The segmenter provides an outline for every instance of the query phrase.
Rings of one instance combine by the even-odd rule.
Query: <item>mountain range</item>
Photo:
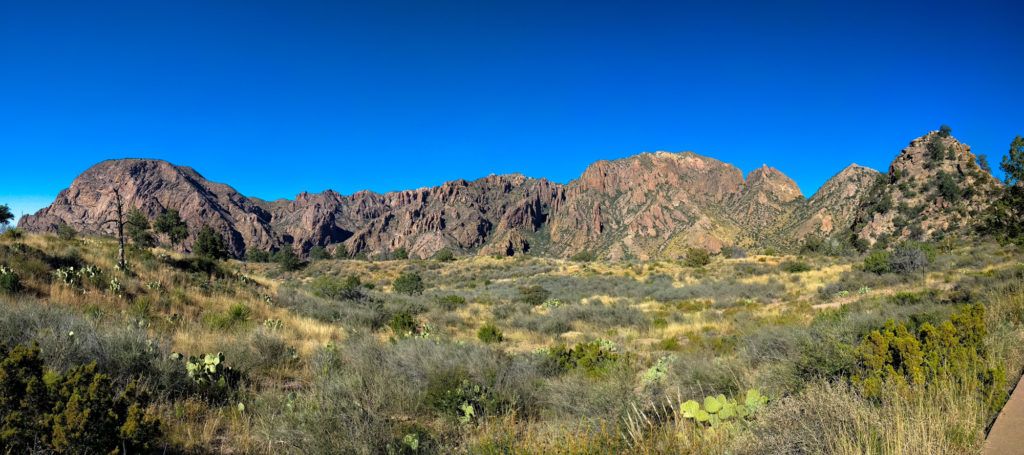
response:
[[[460,253],[511,255],[525,253],[567,257],[584,250],[609,259],[678,258],[691,246],[717,252],[726,246],[792,249],[809,236],[846,242],[857,239],[868,244],[915,238],[928,239],[963,230],[998,193],[1001,183],[978,165],[969,147],[945,132],[933,131],[912,141],[894,160],[885,174],[852,164],[831,178],[810,199],[804,196],[794,181],[775,168],[764,166],[745,175],[736,166],[690,152],[654,152],[590,164],[579,178],[563,184],[516,174],[494,175],[471,181],[454,180],[435,187],[384,193],[362,191],[346,196],[330,190],[318,194],[301,192],[292,200],[267,201],[242,195],[226,184],[211,182],[191,168],[153,159],[120,159],[101,162],[81,173],[49,206],[20,220],[18,227],[31,232],[54,232],[62,222],[88,234],[111,234],[114,226],[100,224],[114,215],[114,188],[128,207],[138,207],[150,220],[169,209],[178,209],[191,234],[180,248],[189,251],[200,228],[207,224],[224,236],[231,254],[241,257],[247,249],[276,250],[290,243],[305,255],[316,245],[332,250],[343,243],[349,253],[386,254],[402,246],[415,256],[429,257],[445,247]]]

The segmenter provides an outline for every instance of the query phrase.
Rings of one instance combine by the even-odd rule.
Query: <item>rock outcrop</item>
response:
[[[996,195],[1000,183],[977,167],[969,148],[946,134],[934,132],[913,141],[893,162],[887,175],[853,164],[826,182],[810,199],[805,198],[795,182],[776,169],[764,165],[745,176],[736,166],[692,153],[646,153],[622,159],[592,163],[578,179],[564,185],[517,174],[490,176],[473,181],[455,180],[436,187],[379,194],[364,190],[348,196],[329,190],[319,194],[301,193],[292,200],[267,201],[243,196],[227,185],[210,182],[192,169],[157,160],[131,159],[103,161],[80,174],[49,207],[22,219],[18,227],[37,232],[53,232],[64,222],[84,233],[110,234],[114,225],[104,223],[114,214],[113,189],[118,189],[128,207],[139,207],[151,220],[168,209],[178,209],[191,234],[181,248],[190,250],[195,234],[206,224],[222,234],[236,257],[250,248],[275,250],[291,243],[304,254],[315,246],[345,245],[350,254],[365,252],[371,255],[405,247],[413,256],[430,257],[444,247],[465,253],[514,255],[524,253],[569,256],[585,250],[606,258],[680,258],[688,247],[703,247],[715,253],[724,246],[793,248],[808,235],[848,240],[854,235],[870,242],[941,235],[972,219]]]

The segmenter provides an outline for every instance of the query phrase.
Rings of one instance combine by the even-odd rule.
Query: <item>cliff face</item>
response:
[[[888,175],[853,164],[829,180],[808,200],[794,182],[777,169],[765,166],[746,175],[732,165],[692,153],[646,153],[618,160],[595,162],[578,178],[565,185],[515,174],[485,177],[474,181],[456,180],[436,187],[379,194],[363,190],[347,197],[330,190],[317,194],[299,193],[294,200],[265,201],[243,196],[227,185],[210,182],[190,168],[155,160],[133,159],[104,161],[84,171],[50,206],[20,220],[19,227],[35,232],[52,232],[64,222],[84,233],[113,233],[114,225],[102,223],[114,215],[113,189],[117,187],[127,207],[139,207],[151,220],[168,209],[178,209],[191,234],[182,247],[188,251],[202,225],[209,225],[226,237],[231,252],[239,257],[249,248],[276,249],[291,242],[304,253],[313,247],[344,244],[349,252],[385,253],[404,246],[413,256],[428,257],[445,247],[461,252],[510,255],[526,252],[566,257],[584,250],[609,258],[679,257],[692,245],[718,252],[724,245],[792,247],[808,235],[895,240],[948,231],[970,219],[992,200],[1000,185],[992,176],[977,169],[969,147],[937,131],[917,139],[894,160]]]

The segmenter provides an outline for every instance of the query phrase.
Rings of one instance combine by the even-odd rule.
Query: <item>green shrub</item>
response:
[[[425,286],[420,275],[413,273],[406,273],[395,279],[392,284],[394,292],[409,295],[421,295],[425,289]]]
[[[589,343],[580,343],[570,349],[564,344],[557,345],[549,349],[548,354],[549,360],[556,370],[563,371],[570,371],[578,368],[590,374],[601,374],[607,372],[613,365],[621,360],[621,356],[615,350],[614,345],[604,340],[597,340]]]
[[[447,311],[452,311],[466,304],[466,299],[460,296],[456,295],[447,295],[445,296],[436,296],[434,299],[436,304],[441,308]]]
[[[250,262],[259,263],[264,263],[271,262],[272,254],[267,251],[258,249],[253,247],[246,250],[245,257],[246,261]]]
[[[990,368],[991,360],[984,340],[987,333],[985,322],[985,308],[981,303],[968,306],[937,327],[927,322],[922,323],[916,334],[910,332],[904,324],[888,320],[882,330],[875,330],[865,337],[855,352],[858,362],[858,371],[849,379],[869,398],[880,397],[885,390],[906,393],[936,385],[940,387],[947,381],[976,386],[988,409],[996,412],[1006,400],[1006,380],[1004,367]]]
[[[11,269],[0,265],[0,293],[12,294],[21,290],[20,276]]]
[[[331,255],[327,252],[325,248],[321,246],[315,246],[310,249],[309,256],[310,259],[315,261],[322,260],[331,259]]]
[[[889,261],[888,261],[890,253],[887,251],[882,250],[880,251],[875,251],[864,260],[864,270],[870,272],[880,275],[889,271]]]
[[[19,344],[12,351],[0,343],[0,420],[3,424],[0,433],[0,447],[7,453],[36,453],[38,449],[48,448],[58,453],[119,453],[122,449],[128,453],[145,453],[154,446],[161,433],[161,421],[149,408],[149,395],[133,381],[120,393],[116,393],[109,377],[96,372],[96,362],[86,366],[76,366],[63,375],[44,368],[38,347],[34,342],[28,349]]]
[[[576,262],[591,262],[597,259],[594,253],[587,251],[582,251],[573,255],[570,259]]]
[[[800,273],[810,271],[811,269],[810,265],[805,262],[799,261],[786,261],[781,264],[783,270],[788,273]]]
[[[222,236],[207,225],[199,233],[197,237],[196,242],[193,248],[193,252],[198,256],[213,259],[227,259],[229,255],[226,244]]]
[[[434,255],[434,259],[440,262],[449,262],[455,260],[455,256],[451,249],[447,248],[443,248]]]
[[[500,329],[499,329],[492,323],[487,323],[480,328],[477,333],[477,336],[479,340],[487,344],[496,343],[503,341],[503,335]]]
[[[549,297],[551,292],[539,285],[532,285],[519,288],[519,300],[534,306],[543,304]]]
[[[273,258],[283,271],[295,271],[302,268],[302,261],[295,252],[292,244],[289,243],[284,245],[275,253]]]
[[[394,249],[393,254],[394,258],[398,260],[405,260],[409,258],[409,254],[408,250],[404,247],[399,247]]]
[[[310,286],[316,296],[336,300],[353,300],[361,298],[363,295],[359,288],[361,281],[356,275],[350,275],[343,281],[327,275],[321,275],[314,279]]]
[[[684,265],[688,267],[702,267],[709,264],[712,261],[709,253],[706,249],[700,248],[688,248],[686,254],[684,261]]]
[[[411,313],[407,311],[399,311],[393,315],[389,325],[395,334],[402,335],[415,332],[418,327],[418,325]]]
[[[334,259],[349,259],[349,253],[347,247],[343,244],[338,244],[334,252]]]
[[[65,241],[69,241],[74,239],[77,235],[77,231],[72,227],[66,223],[62,222],[57,226],[57,234],[59,238]]]

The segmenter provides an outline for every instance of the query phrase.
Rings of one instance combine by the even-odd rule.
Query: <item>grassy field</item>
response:
[[[147,447],[161,453],[965,453],[979,452],[989,426],[1024,368],[1024,260],[1018,248],[983,242],[953,242],[893,249],[888,271],[865,271],[868,255],[715,257],[703,267],[686,267],[681,261],[581,262],[535,257],[461,257],[452,262],[321,260],[289,273],[270,263],[214,262],[161,250],[129,249],[129,271],[115,269],[116,243],[108,239],[61,240],[54,236],[0,237],[0,338],[1,352],[36,342],[49,378],[93,362],[118,391],[135,381],[152,396],[145,408],[162,422]],[[189,356],[223,353],[223,362],[209,373],[189,375]],[[51,454],[46,437],[30,451]],[[17,286],[3,275],[17,274]]]

